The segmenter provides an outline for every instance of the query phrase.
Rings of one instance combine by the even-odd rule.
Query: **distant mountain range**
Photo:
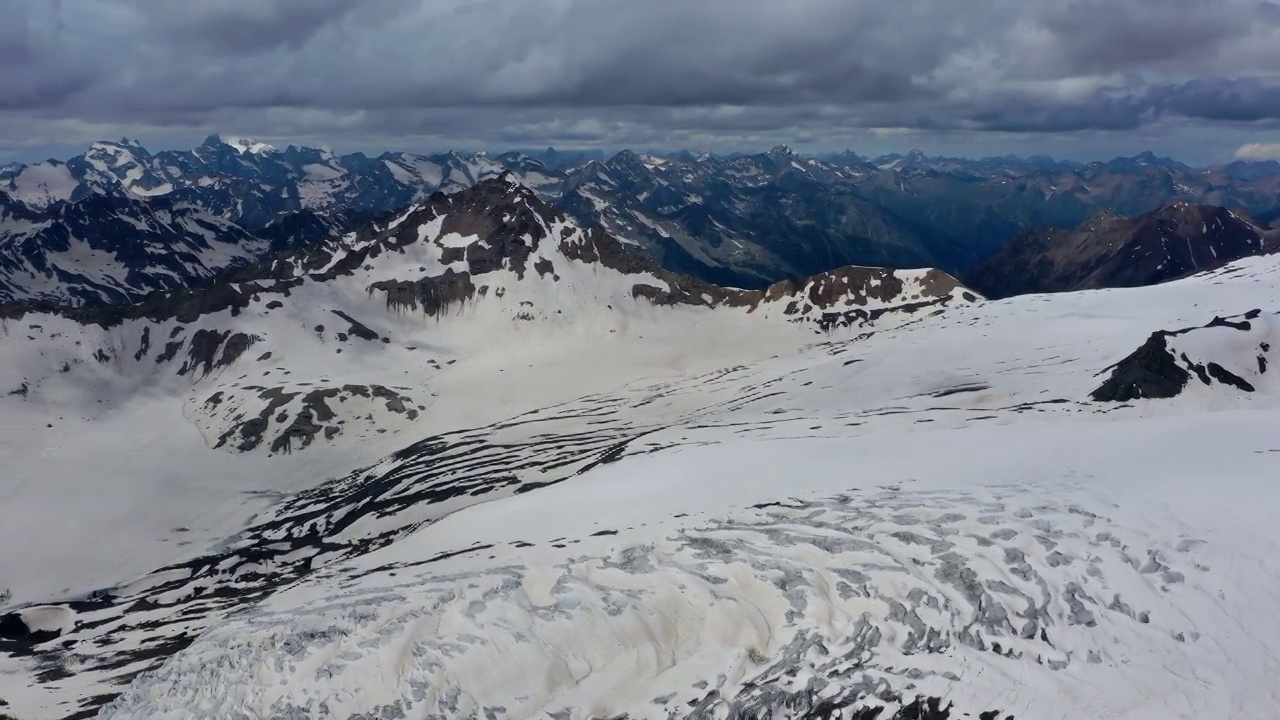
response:
[[[365,219],[359,214],[341,212],[319,213],[306,210],[274,216],[265,226],[246,227],[191,202],[184,202],[165,196],[143,199],[120,194],[89,193],[74,201],[59,201],[38,209],[14,201],[0,190],[0,302],[34,301],[54,304],[91,305],[135,302],[153,291],[182,289],[209,280],[226,269],[247,264],[267,253],[308,246],[360,224]]]
[[[1280,162],[1240,162],[1198,169],[1149,153],[1085,165],[1041,156],[968,159],[929,157],[919,152],[870,159],[849,151],[812,158],[780,146],[764,153],[723,156],[685,152],[657,155],[624,151],[607,158],[598,153],[546,150],[538,152],[341,155],[322,149],[290,146],[282,150],[253,140],[212,136],[195,149],[151,153],[135,141],[99,142],[74,159],[0,167],[0,300],[51,298],[74,302],[134,300],[151,291],[198,281],[219,269],[249,261],[266,250],[302,245],[424,201],[435,192],[453,193],[505,172],[582,223],[599,225],[661,266],[713,283],[753,289],[847,265],[938,268],[968,274],[1015,238],[1044,226],[1075,228],[1102,211],[1135,217],[1175,202],[1220,206],[1248,216],[1262,228],[1280,216]],[[141,260],[166,247],[179,247],[181,258],[165,268]],[[152,221],[168,213],[183,216],[184,222]],[[71,267],[93,267],[79,279]]]

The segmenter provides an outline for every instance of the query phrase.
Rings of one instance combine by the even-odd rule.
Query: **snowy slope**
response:
[[[16,170],[6,186],[0,186],[9,196],[29,206],[40,208],[47,207],[55,202],[69,200],[79,184],[66,164],[53,160],[20,168]]]
[[[13,612],[0,616],[0,696],[18,718],[66,717],[123,692],[104,717],[704,717],[789,715],[900,718],[960,716],[1141,718],[1271,715],[1280,632],[1273,599],[1280,590],[1267,503],[1274,503],[1276,376],[1256,361],[1276,341],[1280,262],[1260,257],[1164,286],[980,302],[940,274],[851,269],[753,294],[702,285],[629,258],[608,235],[583,231],[505,179],[434,200],[385,224],[256,270],[210,299],[188,298],[114,318],[10,317],[0,379],[20,392],[0,399],[15,476],[4,489],[19,526],[0,538],[39,549],[1,556]],[[1174,396],[1113,401],[1090,397],[1154,332],[1180,330],[1167,347],[1247,379],[1255,390],[1195,380]],[[250,485],[280,497],[241,496]],[[68,518],[56,527],[22,517]]]

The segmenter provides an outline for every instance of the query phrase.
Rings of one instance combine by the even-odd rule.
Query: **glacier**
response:
[[[514,235],[471,223],[466,192],[404,215],[288,271],[287,293],[256,280],[240,307],[181,318],[138,317],[107,327],[41,314],[6,319],[0,350],[0,447],[12,465],[0,542],[31,552],[0,554],[0,582],[11,589],[0,615],[0,708],[17,718],[879,718],[1125,718],[1274,717],[1278,701],[1280,568],[1273,518],[1280,467],[1275,347],[1280,347],[1280,258],[1259,256],[1165,285],[983,301],[924,272],[836,275],[750,297],[709,289],[679,294],[681,279],[608,263],[609,248],[565,219],[545,215],[530,196],[490,185]],[[1179,367],[1177,391],[1108,401],[1093,396],[1112,377],[1149,387],[1131,359],[1155,333],[1168,333],[1157,368]],[[466,301],[408,307],[378,288],[467,271],[476,290]],[[272,442],[218,444],[251,428]],[[187,342],[160,361],[163,344]],[[236,332],[249,344],[227,354]]]

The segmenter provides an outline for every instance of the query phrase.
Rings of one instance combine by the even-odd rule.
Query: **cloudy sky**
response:
[[[1280,3],[1253,0],[0,0],[0,161],[73,155],[94,139],[136,137],[153,149],[192,146],[212,132],[353,150],[541,147],[748,150],[784,143],[807,152],[848,148],[869,154],[914,148],[959,156],[1042,152],[1082,160],[1152,150],[1194,163],[1280,156]]]

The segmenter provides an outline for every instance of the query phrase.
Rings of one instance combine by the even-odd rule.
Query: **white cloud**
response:
[[[1236,150],[1235,155],[1237,159],[1249,161],[1280,160],[1280,143],[1249,143],[1241,146]]]

